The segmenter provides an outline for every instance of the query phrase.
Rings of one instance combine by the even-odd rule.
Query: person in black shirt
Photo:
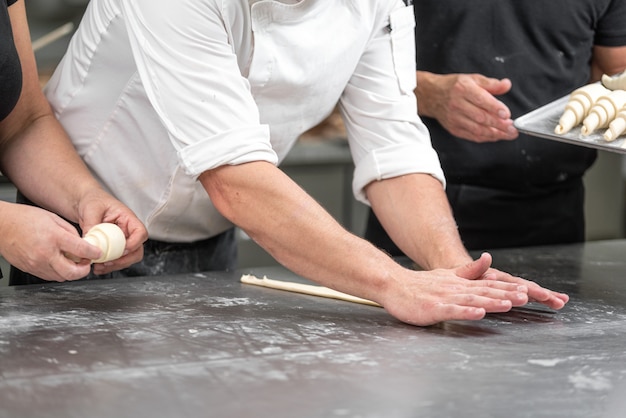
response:
[[[110,263],[94,265],[94,271],[101,274],[127,267],[141,259],[143,254],[143,243],[147,238],[147,231],[130,209],[104,191],[88,171],[53,114],[41,90],[34,55],[32,50],[23,0],[0,0],[0,170],[27,196],[46,210],[36,207],[0,201],[0,252],[12,265],[48,280],[56,281],[73,280],[86,276],[90,271],[90,260],[100,257],[101,250],[81,239],[76,228],[66,220],[75,222],[85,231],[96,224],[103,222],[115,223],[123,229],[127,239],[125,254],[121,258]],[[70,255],[79,262],[73,261],[65,255]]]
[[[544,1],[540,0],[508,1],[420,0],[415,2],[417,61],[417,96],[419,113],[430,130],[434,147],[439,154],[447,182],[447,194],[465,246],[472,250],[579,242],[585,240],[583,175],[596,159],[596,150],[518,134],[513,125],[513,119],[569,93],[579,86],[599,79],[603,73],[616,74],[626,67],[626,2],[619,0]],[[385,207],[373,207],[364,237],[393,255],[411,254],[412,232],[407,221],[394,218],[393,206],[411,203],[409,197],[402,196]]]

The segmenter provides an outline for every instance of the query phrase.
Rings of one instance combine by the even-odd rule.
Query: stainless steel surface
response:
[[[210,272],[203,274],[59,284],[0,289],[0,416],[5,417],[318,417],[622,417],[626,406],[626,241],[609,241],[570,246],[493,251],[496,265],[571,294],[571,302],[557,314],[535,305],[506,314],[492,315],[480,322],[450,322],[427,328],[410,327],[392,319],[384,309],[239,284],[240,272]],[[286,280],[298,280],[294,275],[280,268],[247,269],[251,273]]]
[[[531,135],[576,145],[599,149],[617,153],[626,154],[626,135],[622,135],[612,142],[608,142],[603,139],[604,129],[600,129],[588,136],[581,135],[581,125],[574,128],[566,134],[562,135],[555,134],[554,130],[567,103],[569,96],[565,96],[516,119],[514,123],[519,131]]]

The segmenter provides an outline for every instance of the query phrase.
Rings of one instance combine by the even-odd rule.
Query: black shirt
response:
[[[8,11],[8,7],[18,0],[0,0],[0,120],[3,120],[14,108],[20,96],[22,84],[22,75],[20,61],[15,46]]]
[[[514,118],[567,94],[589,81],[591,54],[594,45],[611,46],[626,45],[626,1],[622,0],[416,0],[417,69],[439,73],[480,73],[491,77],[512,79],[513,88],[509,93],[499,98],[510,108]],[[451,136],[435,119],[423,118],[431,133],[434,146],[440,154],[441,161],[448,183],[472,185],[532,194],[546,188],[558,187],[573,179],[578,180],[595,159],[596,152],[589,149],[522,135],[517,140],[478,144]]]

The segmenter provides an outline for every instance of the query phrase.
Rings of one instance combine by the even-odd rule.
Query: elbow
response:
[[[242,199],[237,187],[232,184],[229,173],[233,167],[231,166],[223,166],[206,171],[199,176],[199,180],[204,188],[216,209],[226,218],[232,222],[235,222],[237,201]]]

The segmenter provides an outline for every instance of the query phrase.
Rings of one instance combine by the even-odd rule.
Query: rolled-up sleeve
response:
[[[122,1],[127,24],[127,30],[142,83],[151,103],[168,132],[171,141],[176,149],[181,163],[189,175],[197,176],[207,170],[224,165],[233,165],[262,160],[277,164],[277,157],[270,144],[269,128],[259,122],[259,112],[252,96],[248,82],[241,74],[237,58],[225,27],[218,2],[210,0],[185,0],[155,3],[151,0]]]
[[[415,57],[414,20],[412,8],[400,8],[389,13],[389,20],[381,21],[341,99],[340,107],[345,123],[351,151],[355,164],[353,191],[356,198],[369,205],[364,189],[371,182],[414,173],[425,173],[433,176],[445,185],[445,180],[437,154],[432,146],[428,130],[417,114],[417,106],[414,94],[415,82]]]

